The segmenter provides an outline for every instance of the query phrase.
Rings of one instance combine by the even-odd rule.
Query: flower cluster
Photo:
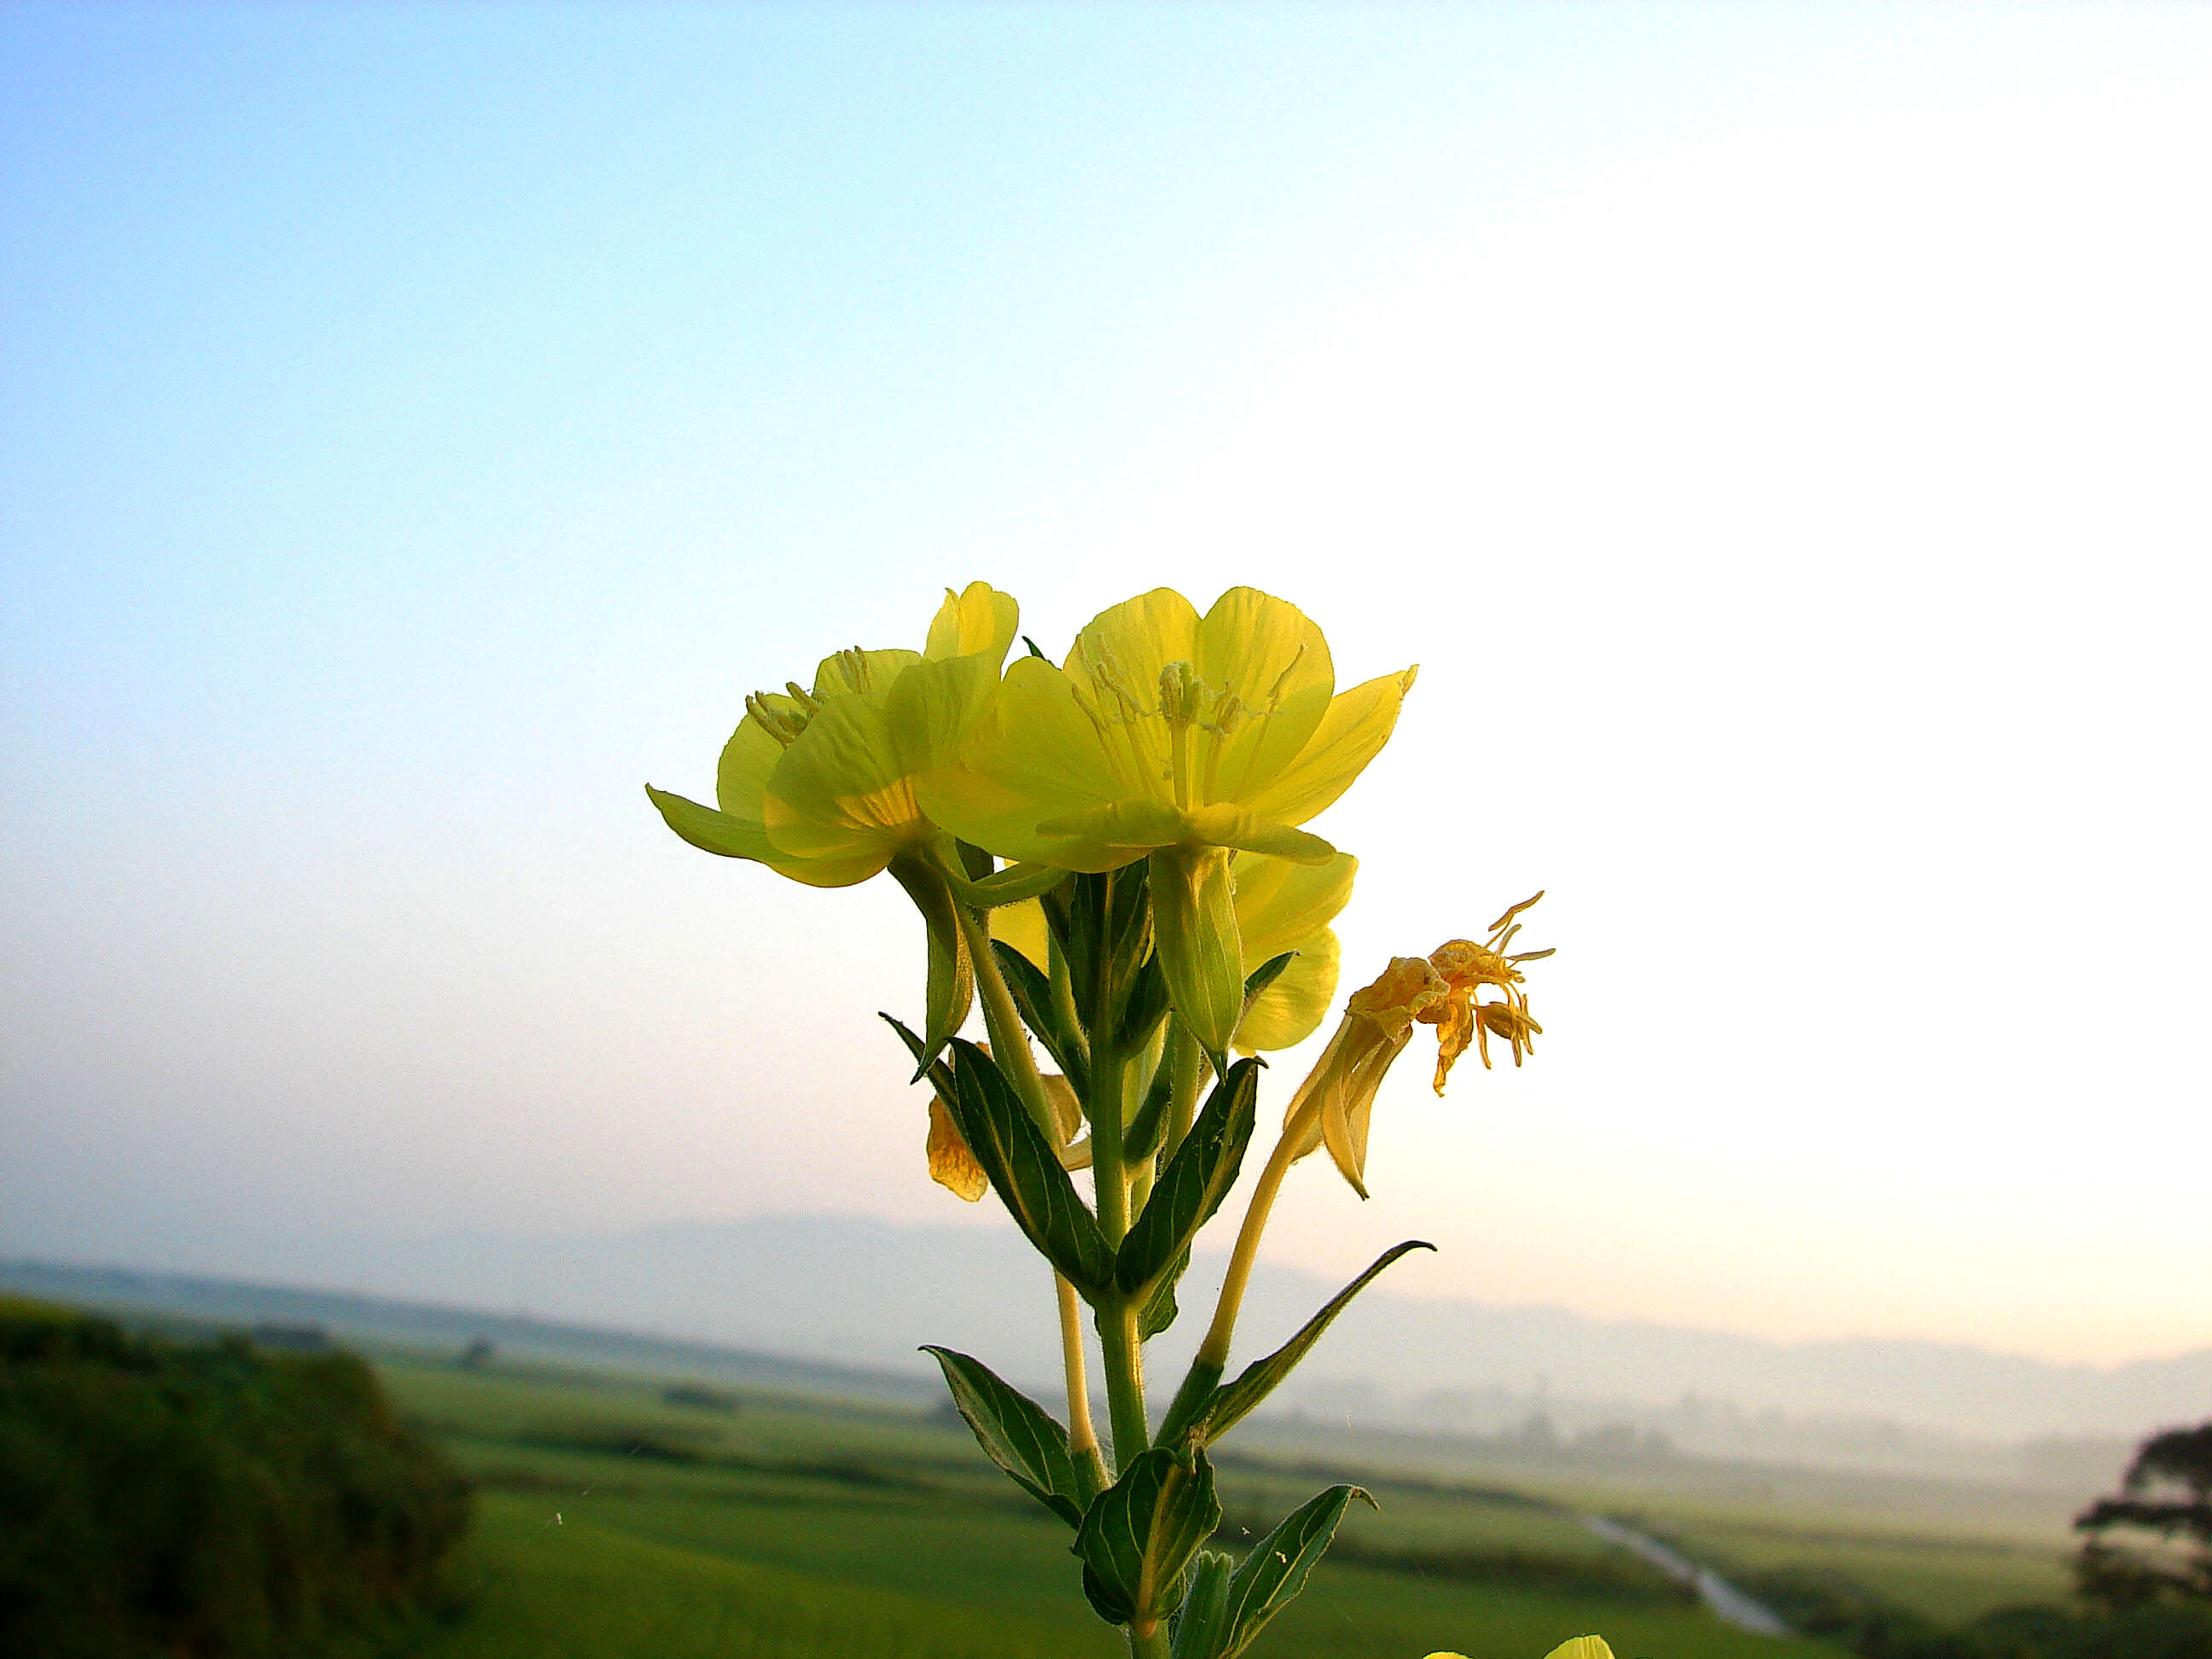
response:
[[[1237,1659],[1302,1584],[1358,1488],[1334,1486],[1293,1513],[1240,1565],[1202,1547],[1220,1521],[1206,1450],[1290,1371],[1347,1299],[1417,1242],[1390,1250],[1285,1347],[1223,1383],[1242,1296],[1276,1195],[1291,1164],[1322,1146],[1362,1198],[1371,1109],[1383,1077],[1421,1024],[1437,1030],[1436,1091],[1470,1046],[1488,1067],[1493,1036],[1521,1062],[1535,1035],[1522,966],[1551,952],[1512,951],[1528,900],[1505,912],[1482,942],[1455,938],[1425,957],[1401,957],[1349,1000],[1252,1189],[1207,1335],[1157,1431],[1145,1407],[1142,1346],[1170,1322],[1194,1237],[1236,1188],[1255,1123],[1259,1054],[1294,1047],[1319,1030],[1335,994],[1340,951],[1333,924],[1350,897],[1358,863],[1306,826],[1341,796],[1389,741],[1415,669],[1381,674],[1340,692],[1327,640],[1296,605],[1250,588],[1231,589],[1203,614],[1176,592],[1157,589],[1100,613],[1056,665],[1034,647],[1006,665],[1020,623],[1014,599],[981,582],[946,594],[918,651],[847,649],[822,659],[811,684],[754,693],[720,757],[714,806],[647,787],[667,825],[691,845],[818,887],[845,887],[887,872],[910,895],[924,920],[928,968],[922,1031],[890,1019],[932,1091],[927,1151],[932,1177],[970,1202],[994,1190],[1055,1274],[1068,1400],[1065,1426],[968,1356],[932,1349],[985,1453],[1073,1529],[1085,1595],[1140,1656]],[[1090,1419],[1082,1304],[1091,1305],[1108,1391],[1111,1455]],[[960,1036],[980,1000],[988,1043]]]

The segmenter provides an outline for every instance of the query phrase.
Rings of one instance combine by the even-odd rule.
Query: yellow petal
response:
[[[1079,634],[1065,667],[1073,696],[1095,722],[1093,732],[1109,734],[1105,744],[1094,734],[1092,746],[1102,748],[1120,783],[1115,795],[1152,795],[1170,799],[1169,732],[1159,713],[1161,672],[1170,663],[1194,663],[1199,617],[1188,600],[1171,589],[1159,588],[1103,611]]]
[[[1585,1635],[1572,1638],[1557,1647],[1546,1656],[1546,1659],[1613,1659],[1612,1650],[1603,1639],[1595,1635]]]
[[[1078,704],[1066,674],[1042,659],[1026,657],[1016,659],[977,718],[957,758],[917,779],[917,797],[931,819],[959,837],[1007,859],[1067,869],[1099,871],[1115,868],[1133,856],[1039,835],[1037,823],[1109,805],[1123,793],[1091,721]]]
[[[1194,666],[1209,688],[1234,693],[1240,712],[1212,766],[1213,800],[1242,801],[1291,764],[1325,715],[1334,688],[1333,666],[1323,633],[1296,605],[1249,587],[1239,587],[1221,595],[1196,629]]]
[[[1247,975],[1282,951],[1299,947],[1333,921],[1349,900],[1358,862],[1352,854],[1339,853],[1322,865],[1307,865],[1249,853],[1238,853],[1232,860],[1237,921],[1245,951],[1244,969]]]
[[[999,679],[997,663],[986,654],[976,653],[920,663],[903,672],[891,685],[882,702],[892,745],[902,772],[916,776],[943,763],[955,753],[988,703]]]
[[[903,849],[927,837],[928,828],[920,813],[883,710],[865,696],[849,696],[826,702],[770,772],[763,802],[763,816],[770,842],[781,853],[796,857],[871,860],[878,870]]]
[[[996,907],[987,912],[991,938],[1009,945],[1042,970],[1049,971],[1048,931],[1041,903],[1033,898],[1015,904]]]
[[[1315,1033],[1332,1006],[1340,975],[1340,945],[1334,931],[1325,928],[1294,946],[1297,953],[1284,970],[1251,1000],[1236,1032],[1232,1045],[1242,1054],[1280,1050],[1296,1046]],[[1248,961],[1254,953],[1249,936],[1244,943]],[[1273,957],[1265,956],[1252,964],[1255,968]]]
[[[1413,683],[1416,670],[1378,677],[1334,697],[1316,732],[1295,760],[1268,782],[1242,799],[1249,810],[1287,824],[1299,824],[1319,813],[1340,797],[1386,743],[1395,724],[1404,695]]]
[[[904,649],[866,650],[856,648],[833,653],[819,661],[812,690],[813,697],[823,702],[852,695],[867,696],[880,699],[906,669],[921,660],[917,653]]]
[[[933,1097],[929,1109],[929,1125],[926,1146],[930,1177],[968,1202],[977,1202],[988,1189],[988,1177],[961,1137],[944,1102]]]
[[[948,588],[944,602],[929,628],[923,655],[929,661],[975,653],[987,656],[994,670],[1001,663],[1018,629],[1018,605],[1012,595],[1000,592],[984,582],[975,580],[957,593]]]
[[[767,731],[750,713],[740,723],[720,754],[717,775],[717,801],[723,813],[759,823],[763,818],[763,805],[768,775],[784,752],[784,744]],[[779,712],[797,717],[803,713],[796,702],[778,694],[761,694]]]

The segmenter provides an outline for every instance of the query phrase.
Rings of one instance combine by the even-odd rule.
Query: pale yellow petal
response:
[[[1195,641],[1197,672],[1212,690],[1233,694],[1237,712],[1209,766],[1212,800],[1243,801],[1295,760],[1325,716],[1334,689],[1333,665],[1323,633],[1294,605],[1246,586],[1224,592],[1199,624]]]
[[[1544,1659],[1613,1659],[1613,1651],[1604,1639],[1594,1635],[1586,1635],[1572,1638],[1553,1650]]]
[[[793,857],[870,860],[878,870],[899,852],[926,839],[928,832],[902,765],[884,711],[865,696],[849,696],[826,702],[769,773],[763,812],[770,842],[780,851]]]
[[[921,659],[918,653],[904,649],[866,650],[855,648],[836,653],[822,659],[817,667],[811,694],[822,702],[854,694],[881,699],[902,672]]]
[[[1232,1045],[1242,1054],[1282,1050],[1302,1042],[1316,1030],[1332,1007],[1340,975],[1340,945],[1334,931],[1326,928],[1293,946],[1297,953],[1284,970],[1251,1000],[1237,1029]],[[1249,938],[1244,942],[1248,962],[1255,955]],[[1255,969],[1272,956],[1251,963]]]
[[[759,823],[763,818],[763,805],[768,775],[784,752],[784,744],[767,731],[750,713],[741,722],[722,750],[718,767],[716,798],[722,812]],[[778,694],[763,694],[763,700],[770,703],[777,713],[797,718],[804,714],[798,703]]]
[[[1097,862],[1097,850],[1040,836],[1037,824],[1111,805],[1121,793],[1091,722],[1079,706],[1063,672],[1040,659],[1023,656],[1013,662],[978,717],[956,758],[917,779],[917,797],[931,819],[953,834],[1004,858],[1071,869],[1109,870],[1129,860],[1110,854]]]
[[[931,660],[974,654],[986,655],[994,668],[1001,663],[1018,629],[1018,605],[1012,596],[975,580],[957,593],[948,588],[944,603],[929,627],[923,656]]]
[[[1232,860],[1237,921],[1245,951],[1244,969],[1248,975],[1283,951],[1296,948],[1332,922],[1349,901],[1358,862],[1352,855],[1339,852],[1323,864],[1310,865],[1240,851]]]
[[[1103,611],[1080,632],[1066,660],[1066,672],[1074,696],[1094,720],[1109,763],[1121,783],[1116,795],[1148,794],[1170,799],[1169,732],[1160,712],[1160,673],[1171,662],[1194,663],[1199,617],[1188,600],[1171,589],[1159,588]]]
[[[969,654],[917,664],[902,673],[892,684],[882,703],[890,738],[902,771],[916,776],[943,763],[955,753],[988,703],[999,679],[997,662],[985,654]]]
[[[1394,730],[1404,695],[1413,683],[1415,670],[1379,677],[1335,696],[1310,740],[1286,768],[1243,801],[1252,811],[1293,825],[1304,823],[1336,800],[1380,750]]]
[[[1048,971],[1049,933],[1040,902],[1033,899],[992,908],[987,912],[990,937],[1010,946],[1042,970]]]

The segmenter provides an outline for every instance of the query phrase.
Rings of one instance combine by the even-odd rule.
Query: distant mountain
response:
[[[1452,1432],[1496,1433],[1541,1410],[1564,1431],[1613,1419],[1658,1425],[1679,1443],[1741,1442],[1746,1430],[1771,1418],[1914,1433],[2015,1443],[2048,1436],[2136,1437],[2155,1425],[2212,1418],[2212,1350],[2110,1368],[2060,1364],[1960,1345],[1915,1340],[1856,1340],[1789,1344],[1631,1322],[1600,1322],[1559,1310],[1409,1299],[1377,1286],[1352,1305],[1279,1401],[1309,1413],[1413,1424]],[[1018,1237],[1000,1229],[901,1225],[848,1216],[806,1216],[663,1226],[617,1235],[523,1238],[466,1234],[410,1243],[321,1241],[302,1246],[284,1265],[282,1279],[691,1341],[881,1376],[926,1376],[919,1344],[935,1341],[975,1353],[1010,1376],[1047,1380],[1057,1372],[1047,1273]],[[1282,1340],[1338,1286],[1301,1271],[1263,1268],[1255,1275],[1242,1329],[1252,1351]],[[1178,1372],[1204,1316],[1188,1315],[1158,1344],[1158,1372]],[[1222,1263],[1201,1256],[1186,1283],[1186,1305],[1209,1303]]]

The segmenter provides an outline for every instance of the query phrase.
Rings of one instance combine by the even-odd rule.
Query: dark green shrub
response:
[[[349,1352],[266,1353],[238,1338],[189,1345],[128,1334],[110,1321],[0,1297],[0,1651],[69,1659],[258,1659],[313,1655],[423,1606],[467,1520],[467,1488],[442,1454],[401,1425],[368,1365]]]

